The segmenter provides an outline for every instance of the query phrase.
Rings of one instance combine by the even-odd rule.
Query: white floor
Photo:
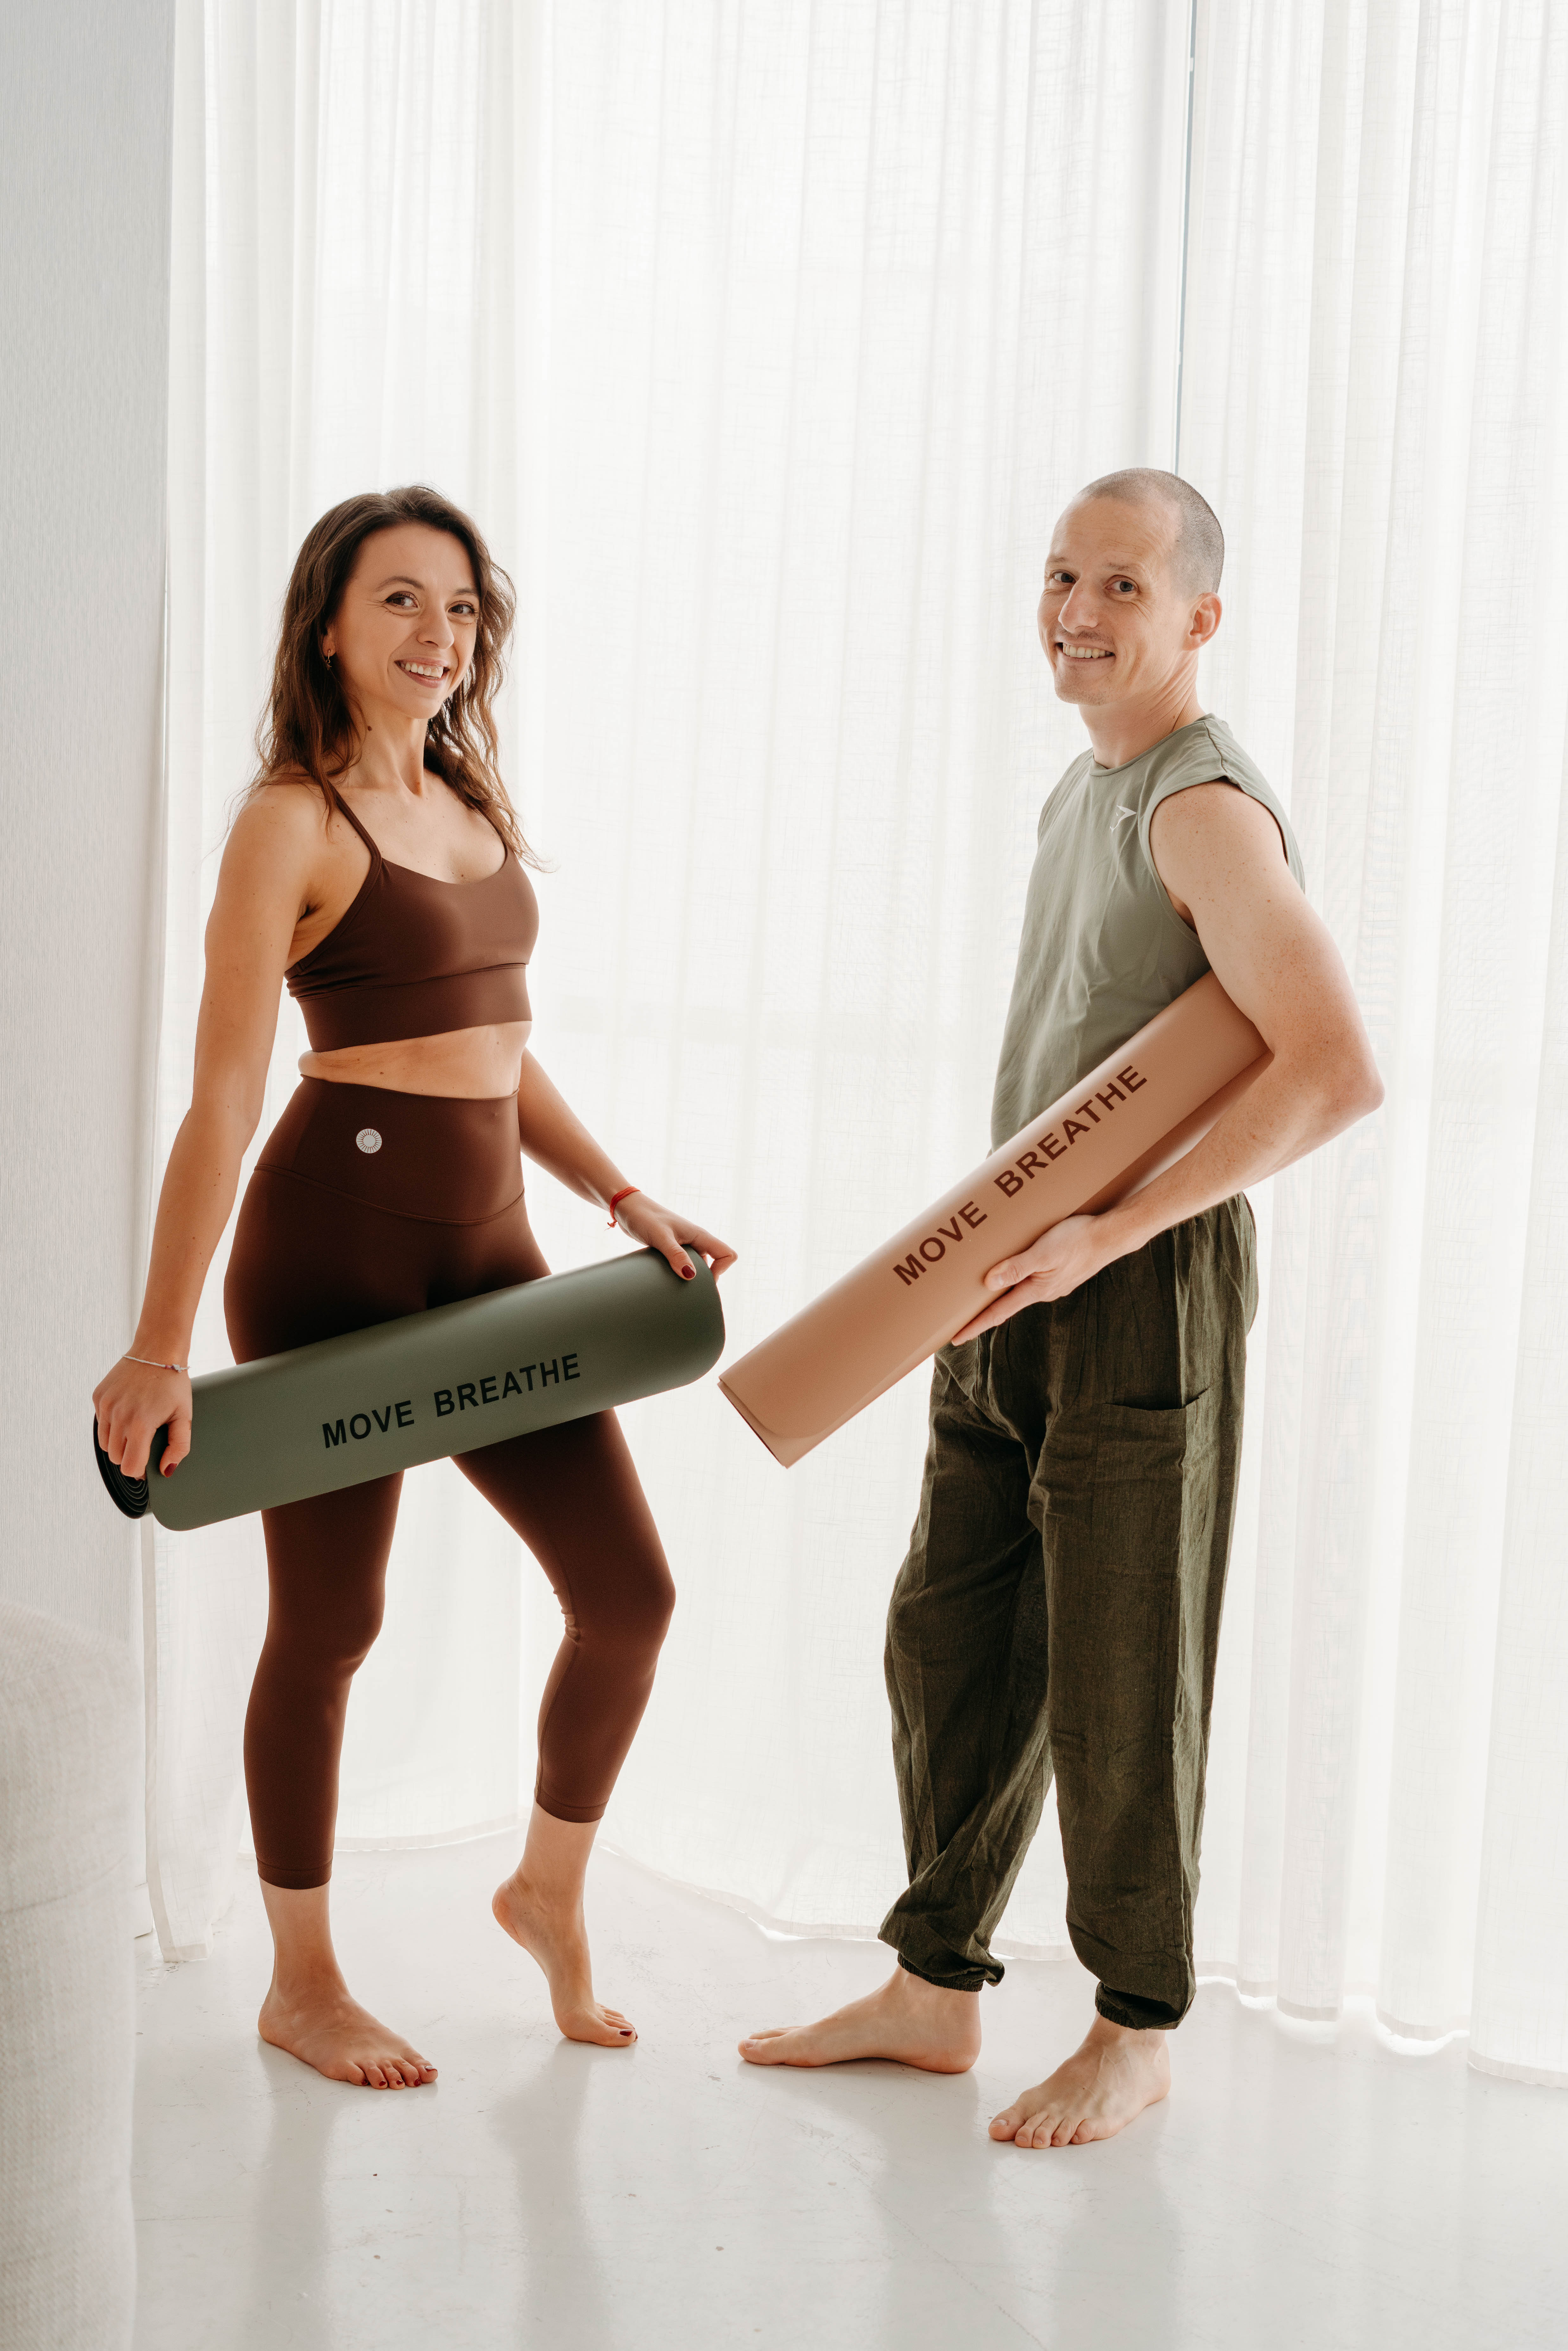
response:
[[[325,2083],[254,2036],[267,1942],[254,1877],[207,1964],[143,1968],[136,2191],[141,2236],[140,2351],[702,2351],[789,2346],[789,2351],[1009,2351],[1033,2345],[1095,2351],[1516,2351],[1568,2341],[1568,2095],[1482,2077],[1466,2068],[1463,2042],[1420,2060],[1393,2053],[1359,2008],[1336,2030],[1297,2026],[1208,1985],[1178,2037],[1176,2095],[1119,2140],[1087,2149],[1026,2153],[986,2139],[988,2116],[1082,2033],[1092,1989],[1076,1967],[1016,1963],[986,2004],[987,2050],[974,2074],[944,2080],[873,2064],[811,2074],[748,2069],[734,2052],[742,2030],[808,2015],[872,1985],[886,1965],[879,1946],[772,1940],[738,1916],[605,1857],[589,1881],[600,1989],[640,2026],[634,2052],[596,2052],[559,2042],[536,1973],[488,1919],[487,1894],[511,1860],[509,1839],[435,1852],[346,1858],[337,1868],[339,1934],[356,1989],[441,2064],[435,2088],[380,2095]]]

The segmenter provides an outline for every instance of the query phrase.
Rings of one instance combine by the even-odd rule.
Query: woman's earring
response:
[[[331,651],[324,651],[324,662],[330,672],[334,656]]]

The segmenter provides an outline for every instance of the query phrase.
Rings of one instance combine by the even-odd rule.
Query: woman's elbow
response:
[[[194,1089],[187,1123],[208,1134],[221,1152],[243,1159],[261,1123],[265,1103],[265,1088],[257,1089],[253,1096],[250,1089],[204,1088],[199,1082]]]

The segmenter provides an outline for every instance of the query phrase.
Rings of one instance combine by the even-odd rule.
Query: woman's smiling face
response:
[[[472,661],[480,603],[468,553],[460,539],[427,525],[406,523],[376,532],[364,541],[337,611],[323,633],[322,645],[349,698],[371,724],[376,708],[409,720],[429,721],[455,689]]]

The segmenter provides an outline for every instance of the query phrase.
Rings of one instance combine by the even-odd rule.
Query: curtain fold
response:
[[[188,1102],[204,925],[228,819],[249,777],[284,584],[303,531],[334,500],[363,487],[432,475],[515,528],[517,411],[511,323],[529,311],[513,186],[514,137],[528,152],[531,48],[507,9],[235,5],[182,0],[178,13],[171,429],[171,538],[167,928],[158,1121],[165,1152]],[[407,1478],[391,1574],[396,1604],[356,1687],[355,1732],[345,1751],[339,1833],[343,1844],[426,1842],[504,1825],[518,1813],[520,1592],[517,1541],[444,1463]],[[143,1548],[153,1736],[149,1765],[149,1890],[166,1956],[202,1956],[230,1896],[235,1857],[246,1834],[239,1752],[245,1702],[266,1622],[266,1566],[258,1520],[176,1537],[149,1527]],[[245,1174],[295,1083],[304,1027],[285,998],[263,1114]],[[200,1365],[229,1361],[221,1310],[227,1236],[208,1280],[193,1346]]]
[[[535,986],[538,1057],[635,1178],[729,1235],[744,1253],[725,1290],[734,1348],[749,1344],[980,1155],[1038,806],[1082,738],[1051,695],[1032,614],[1051,522],[1077,484],[1116,465],[1170,463],[1181,334],[1180,461],[1227,527],[1226,616],[1203,685],[1290,802],[1317,903],[1350,963],[1389,1087],[1382,1113],[1258,1196],[1265,1277],[1216,1713],[1198,1941],[1204,1965],[1311,2017],[1365,1991],[1397,2034],[1438,2039],[1474,2014],[1478,2063],[1568,2076],[1563,1916],[1546,1856],[1568,1832],[1568,1761],[1548,1697],[1563,1660],[1560,1337],[1568,1291],[1562,1232],[1563,615],[1563,30],[1542,0],[1200,0],[1186,189],[1186,10],[1119,0],[1092,12],[1039,0],[667,0],[643,8],[498,0],[185,0],[180,31],[172,474],[170,933],[160,1111],[166,1143],[185,1101],[204,910],[226,807],[245,778],[280,590],[303,529],[350,489],[424,477],[472,507],[520,590],[506,751],[526,830],[549,861]],[[882,1617],[917,1493],[925,1384],[915,1378],[785,1478],[708,1387],[640,1405],[626,1420],[682,1592],[657,1689],[604,1832],[640,1861],[798,1929],[869,1929],[902,1880],[880,1667]],[[341,1840],[415,1843],[514,1818],[529,1786],[532,1708],[559,1625],[543,1578],[444,1466],[409,1480],[383,1634],[351,1702]],[[149,1541],[159,1726],[151,1811],[166,1950],[206,1948],[240,1832],[237,1729],[265,1604],[258,1537],[245,1527]],[[1002,1929],[1004,1950],[1064,1950],[1061,1857],[1049,1813]],[[540,1177],[529,1203],[553,1263],[598,1254],[603,1228]],[[300,1040],[286,1007],[267,1118],[285,1098]],[[203,1311],[200,1360],[224,1361],[217,1268]]]
[[[1242,6],[1200,7],[1183,457],[1234,532],[1230,611],[1209,667],[1207,695],[1288,786],[1316,898],[1347,957],[1389,1087],[1385,1112],[1274,1186],[1267,1341],[1254,1351],[1253,1418],[1265,1455],[1257,1553],[1235,1563],[1250,1590],[1253,1639],[1245,1824],[1239,1867],[1221,1904],[1207,1849],[1204,1950],[1299,2014],[1333,2014],[1348,1986],[1375,1992],[1382,2019],[1401,2036],[1440,2038],[1470,2013],[1511,1444],[1521,1478],[1515,1391],[1543,1023],[1563,741],[1563,601],[1551,552],[1563,528],[1561,125],[1563,33],[1542,6]],[[1568,1817],[1562,1767],[1533,1809]]]

